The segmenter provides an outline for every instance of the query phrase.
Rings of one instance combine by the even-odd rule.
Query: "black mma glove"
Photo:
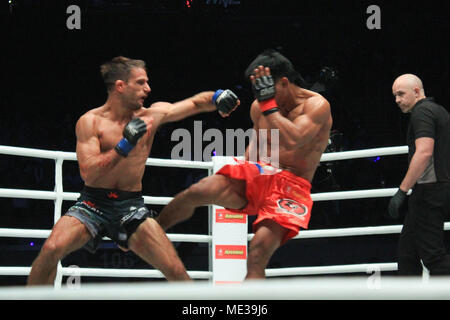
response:
[[[267,75],[269,76],[263,76],[255,79],[255,81],[252,85],[252,87],[253,93],[256,99],[261,102],[262,101],[268,100],[275,97],[275,85],[272,75]]]
[[[238,97],[230,90],[229,89],[225,90],[219,89],[214,94],[212,100],[217,109],[222,112],[226,114],[227,114],[233,109],[237,106]]]
[[[115,146],[115,150],[122,156],[127,157],[130,151],[134,148],[138,141],[147,131],[146,123],[142,119],[138,118],[134,118],[126,125],[123,131],[123,139],[119,141],[119,143]]]
[[[278,111],[277,105],[274,98],[276,92],[275,88],[275,84],[272,75],[264,76],[255,79],[254,83],[252,84],[252,88],[254,96],[259,102],[259,106],[264,116]]]
[[[400,215],[400,209],[404,202],[405,202],[407,195],[407,193],[403,191],[399,188],[397,192],[395,194],[390,200],[388,207],[388,212],[390,216],[394,219],[397,219]]]

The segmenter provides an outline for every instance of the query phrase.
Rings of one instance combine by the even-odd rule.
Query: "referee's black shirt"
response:
[[[423,175],[418,179],[417,183],[450,182],[450,114],[444,107],[434,102],[434,98],[424,98],[416,103],[412,110],[407,135],[407,142],[409,149],[409,163],[415,151],[415,140],[424,137],[434,138],[434,148],[433,155]]]

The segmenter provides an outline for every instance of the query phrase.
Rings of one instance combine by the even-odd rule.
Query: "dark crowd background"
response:
[[[249,106],[253,98],[244,71],[252,59],[265,48],[276,48],[288,57],[307,81],[310,89],[320,92],[330,101],[334,121],[329,152],[404,145],[408,120],[395,105],[391,90],[394,79],[402,73],[414,73],[423,80],[426,95],[433,97],[448,109],[450,105],[449,82],[449,1],[427,1],[419,5],[409,1],[310,1],[242,0],[238,1],[178,0],[169,1],[95,0],[77,1],[1,0],[1,12],[0,107],[0,145],[74,152],[76,141],[74,130],[77,119],[89,109],[102,105],[106,99],[106,92],[99,73],[99,65],[117,55],[146,60],[148,67],[151,93],[145,105],[158,101],[176,102],[203,90],[232,89],[243,103],[229,118],[223,119],[216,113],[203,114],[159,128],[150,157],[168,159],[176,142],[171,140],[171,133],[178,128],[193,129],[194,120],[202,121],[203,132],[209,128],[227,129],[250,128]],[[387,262],[395,262],[398,234],[385,235],[295,240],[278,249],[268,268]],[[313,193],[323,192],[397,187],[406,172],[407,155],[399,155],[321,163],[313,182]],[[356,227],[402,224],[403,216],[395,220],[388,217],[386,211],[389,198],[315,202],[309,229]],[[0,187],[52,191],[54,187],[54,161],[50,160],[0,155]],[[54,202],[45,200],[0,198],[0,228],[52,229]],[[206,175],[205,170],[147,167],[144,179],[143,194],[155,196],[173,196]],[[63,259],[63,266],[126,268],[146,268],[150,267],[132,253],[122,253],[113,243],[105,242],[94,256],[81,249]],[[0,266],[30,266],[45,239],[2,238],[0,242]],[[188,270],[208,270],[208,245],[194,243],[174,243]],[[169,233],[208,233],[207,208],[199,208],[192,219],[172,228]],[[66,161],[63,172],[64,192],[79,192],[83,185],[76,162]],[[81,30],[68,30],[66,7],[75,3],[81,8]],[[374,4],[381,8],[381,30],[371,30],[366,27],[367,7]],[[25,284],[25,276],[0,276],[0,285]],[[156,281],[147,279],[83,277],[82,281]],[[63,212],[74,203],[64,201]],[[160,211],[162,206],[148,206]]]

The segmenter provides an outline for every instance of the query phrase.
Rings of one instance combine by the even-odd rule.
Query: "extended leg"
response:
[[[159,224],[153,218],[148,218],[143,222],[142,222],[133,234],[132,234],[128,243],[129,248],[145,261],[161,271],[168,281],[177,280],[190,280],[185,268],[176,251],[173,245]]]
[[[34,261],[27,281],[27,285],[52,285],[55,278],[57,266],[58,262],[70,253],[80,248],[90,240],[91,236],[89,232],[83,224],[78,219],[64,215],[55,225],[49,237],[45,242],[38,256]]]
[[[245,181],[232,179],[225,176],[216,174],[205,178],[175,196],[175,198],[164,208],[156,219],[165,231],[172,226],[189,218],[193,215],[195,208],[206,205],[214,204],[228,208],[237,209],[245,207],[247,203],[245,196]]]

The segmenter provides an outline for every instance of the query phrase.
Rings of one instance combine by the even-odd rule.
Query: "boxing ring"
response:
[[[264,299],[450,299],[450,279],[442,278],[437,281],[429,279],[425,270],[421,280],[414,280],[385,276],[380,279],[370,278],[370,272],[397,271],[397,262],[286,268],[266,269],[267,281],[250,281],[236,284],[216,285],[212,282],[214,272],[212,258],[213,252],[212,245],[213,237],[211,223],[213,206],[209,206],[209,234],[167,234],[171,242],[188,242],[205,243],[209,245],[209,271],[187,271],[191,278],[206,280],[187,284],[183,283],[94,284],[84,284],[76,290],[65,287],[62,282],[63,276],[104,277],[164,278],[159,270],[147,269],[82,268],[64,267],[59,263],[54,287],[0,287],[0,299],[99,299],[166,299]],[[54,201],[54,224],[61,216],[62,201],[75,201],[80,193],[63,191],[63,162],[77,160],[74,152],[51,151],[8,146],[0,146],[0,154],[7,155],[48,159],[55,160],[55,182],[54,191],[0,188],[0,198],[22,198]],[[400,233],[402,225],[309,230],[303,230],[290,241],[300,241],[304,239],[392,234]],[[406,154],[408,150],[407,146],[399,146],[351,151],[324,153],[320,162],[337,161],[351,159]],[[394,195],[398,188],[376,189],[316,193],[311,195],[313,201],[340,200],[387,197]],[[207,170],[209,175],[213,174],[214,161],[208,162],[148,158],[146,166],[189,168]],[[52,230],[0,228],[0,237],[33,238],[47,238]],[[0,266],[0,276],[28,276],[31,267],[10,267]],[[155,197],[143,195],[145,204],[164,205],[170,202],[171,197]],[[331,275],[325,279],[305,277],[285,279],[274,279],[274,277],[291,276]],[[363,276],[342,277],[338,275],[359,273]],[[450,221],[444,224],[444,230],[450,230]],[[253,234],[247,234],[247,241],[252,240]],[[270,294],[274,291],[278,292],[275,297]]]

